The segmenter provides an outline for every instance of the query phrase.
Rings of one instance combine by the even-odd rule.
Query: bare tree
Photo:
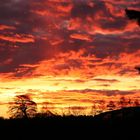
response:
[[[93,103],[93,106],[92,104],[90,114],[94,116],[94,114],[95,116],[97,112],[96,111],[97,108],[95,103]]]
[[[44,114],[44,117],[47,117],[59,115],[54,111],[55,109],[55,107],[51,104],[53,103],[47,102],[43,102],[43,105],[41,109],[41,113],[36,114],[39,116],[39,114],[42,114],[42,118],[43,116]]]
[[[131,107],[132,105],[132,101],[133,103],[132,99],[129,98],[128,101],[128,107]]]
[[[13,118],[27,118],[32,117],[36,114],[37,108],[37,104],[33,101],[32,101],[28,95],[19,95],[15,97],[14,102],[10,104],[9,109],[10,116]]]
[[[87,107],[77,106],[73,106],[69,107],[71,114],[71,115],[78,116],[82,115],[82,114],[86,108]]]

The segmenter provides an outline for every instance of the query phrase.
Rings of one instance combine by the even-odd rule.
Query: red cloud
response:
[[[23,35],[15,34],[17,35],[8,36],[4,35],[0,35],[0,39],[3,40],[16,43],[16,42],[25,43],[33,43],[34,41],[34,37],[31,35]]]

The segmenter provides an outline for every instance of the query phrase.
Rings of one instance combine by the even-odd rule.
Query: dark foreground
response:
[[[81,116],[77,117],[72,116],[64,117],[57,116],[44,118],[43,117],[39,118],[40,117],[29,119],[19,119],[5,120],[1,119],[0,122],[0,130],[1,138],[3,135],[4,139],[19,139],[17,140],[26,139],[37,139],[41,140],[54,139],[78,139],[78,140],[82,138],[88,140],[88,139],[92,139],[94,140],[102,138],[103,139],[119,139],[117,140],[126,139],[140,139],[140,108],[138,107],[136,108],[127,108],[120,110],[113,111],[104,113],[94,117]]]

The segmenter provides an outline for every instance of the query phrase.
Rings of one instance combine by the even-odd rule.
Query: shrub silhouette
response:
[[[9,111],[11,118],[26,118],[33,117],[36,113],[37,108],[37,104],[33,101],[32,101],[28,95],[20,95],[16,96],[13,103],[11,103],[11,105],[9,107]]]

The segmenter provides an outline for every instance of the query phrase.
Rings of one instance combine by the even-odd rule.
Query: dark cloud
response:
[[[116,17],[118,18],[114,17],[114,19],[112,21],[108,20],[101,20],[100,23],[103,29],[109,29],[110,30],[114,29],[114,30],[118,29],[122,29],[122,30],[126,27],[127,23],[127,20],[124,18]]]
[[[100,95],[112,96],[119,95],[125,95],[134,94],[138,92],[134,90],[127,91],[115,90],[99,90],[89,89],[85,89],[83,90],[69,90],[65,92],[73,92],[77,93],[75,92],[80,93],[84,93],[82,94],[90,93],[94,93],[92,94],[97,93]]]
[[[110,82],[108,83],[120,82],[118,80],[114,79],[103,79],[97,78],[99,79],[92,79],[98,82]]]
[[[136,66],[135,68],[138,72],[140,75],[140,66]]]
[[[78,110],[78,111],[82,110],[87,109],[87,107],[79,106],[71,106],[67,108],[70,109],[74,111],[74,110]]]
[[[16,22],[20,22],[29,18],[26,18],[30,16],[29,14],[30,2],[28,1],[24,2],[23,0],[18,1],[10,0],[2,0],[0,3],[0,10],[2,14],[0,14],[0,18],[2,23],[4,24],[8,24],[7,23],[14,25],[12,24],[16,24]]]
[[[109,84],[101,84],[98,86],[108,87],[111,85]]]
[[[92,103],[92,105],[94,101],[91,99],[81,99],[80,101],[84,103]]]
[[[130,38],[128,37],[135,34],[133,33],[127,32],[129,33],[126,33],[122,35],[108,35],[96,34],[96,39],[94,39],[93,45],[95,46],[97,46],[91,49],[89,49],[89,53],[94,53],[97,57],[102,58],[104,58],[108,56],[112,57],[116,57],[123,52],[130,53],[134,52],[140,49],[139,47],[140,43],[138,40],[139,33],[134,35],[137,35],[132,38]],[[133,46],[135,47],[132,47]]]
[[[93,6],[87,5],[89,4],[85,1],[81,2],[75,2],[75,4],[72,9],[71,12],[71,16],[75,18],[78,17],[82,18],[86,18],[88,16],[93,16],[95,13],[95,8]]]
[[[69,59],[65,61],[64,64],[59,64],[55,66],[55,69],[60,70],[65,70],[63,69],[70,70],[72,68],[79,68],[83,66],[81,65],[83,65],[81,60],[75,59]]]
[[[77,17],[82,18],[86,19],[85,18],[90,16],[90,17],[94,18],[95,15],[100,11],[101,11],[108,16],[112,16],[111,15],[106,7],[104,2],[103,1],[101,2],[96,1],[96,2],[83,1],[79,2],[75,1],[74,4],[74,5],[71,11],[71,16],[75,18]]]

